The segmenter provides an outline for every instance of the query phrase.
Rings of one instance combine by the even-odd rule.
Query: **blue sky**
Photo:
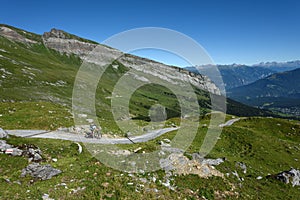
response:
[[[273,1],[269,0],[235,0],[203,1],[199,0],[171,1],[161,0],[141,1],[74,1],[27,1],[1,0],[0,22],[11,25],[40,34],[55,27],[80,36],[100,42],[115,34],[129,29],[141,27],[162,27],[172,29],[188,35],[204,47],[216,63],[225,64],[236,63],[251,64],[269,61],[287,61],[300,59],[300,2],[296,0]],[[167,53],[159,51],[144,51],[135,53],[170,64],[184,66],[186,62]]]

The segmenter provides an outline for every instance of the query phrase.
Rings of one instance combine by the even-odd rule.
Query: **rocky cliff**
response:
[[[98,54],[102,56],[105,60],[117,58],[122,64],[137,71],[154,76],[167,81],[173,84],[177,84],[181,81],[189,81],[193,85],[200,89],[208,91],[214,94],[220,94],[219,90],[213,82],[207,77],[202,75],[198,75],[183,69],[167,65],[151,60],[128,54],[124,54],[117,50],[103,45],[92,43],[86,40],[57,29],[52,29],[51,31],[43,34],[43,41],[45,45],[49,48],[54,49],[62,53],[78,55],[83,60],[91,58],[90,54]],[[147,81],[147,78],[139,76],[132,76],[137,79]],[[97,48],[94,52],[93,50],[97,47]],[[98,60],[93,62],[100,62]]]

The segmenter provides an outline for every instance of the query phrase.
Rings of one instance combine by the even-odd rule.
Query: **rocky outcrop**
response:
[[[0,29],[0,35],[3,36],[8,39],[14,41],[18,42],[34,44],[38,42],[37,41],[31,40],[18,33],[18,32],[12,29],[5,26],[1,26]],[[25,31],[24,33],[26,33]]]
[[[28,149],[24,151],[24,154],[28,156],[30,161],[32,160],[33,161],[37,162],[42,160],[42,155],[41,157],[42,153],[41,150],[37,148],[37,149],[32,148],[28,148]]]
[[[21,177],[26,177],[24,176],[29,175],[36,179],[47,180],[47,179],[51,179],[52,177],[57,175],[61,173],[61,170],[56,169],[52,167],[49,164],[45,165],[41,165],[38,163],[34,163],[27,166],[27,167],[22,170]]]
[[[45,32],[42,37],[43,39],[44,44],[49,48],[53,49],[60,52],[61,53],[65,53],[69,55],[72,54],[78,55],[81,58],[83,58],[91,52],[96,46],[96,44],[94,44],[86,42],[81,41],[75,38],[70,37],[69,34],[68,34],[63,31],[55,29],[51,29],[51,31],[49,32]]]
[[[219,165],[225,161],[225,158],[209,159],[204,158],[198,153],[194,153],[191,155],[193,159],[194,160],[200,163],[209,165],[214,166],[215,166]]]
[[[291,183],[293,187],[296,186],[300,186],[300,170],[299,170],[292,168],[290,170],[284,171],[279,173],[275,175],[269,176],[287,184]]]
[[[102,45],[98,45],[93,43],[87,42],[83,39],[76,36],[70,37],[73,36],[61,30],[53,29],[51,31],[43,34],[43,41],[45,45],[49,48],[53,49],[61,53],[65,53],[69,55],[74,54],[78,56],[83,60],[87,62],[95,63],[99,65],[105,65],[111,62],[116,59],[124,65],[129,68],[134,69],[134,73],[129,74],[133,78],[145,82],[149,82],[146,75],[151,75],[160,79],[171,83],[177,85],[183,82],[189,82],[193,85],[200,89],[205,90],[211,93],[220,95],[220,90],[216,86],[208,77],[190,72],[184,69],[166,65],[155,61],[151,60],[128,54],[124,54],[118,50]]]
[[[10,155],[15,156],[25,156],[29,158],[29,161],[33,161],[38,162],[42,160],[42,152],[39,148],[35,148],[25,145],[24,145],[20,147],[13,147],[12,145],[8,144],[7,144],[5,140],[0,140],[0,152]]]
[[[169,154],[166,158],[162,159],[160,159],[160,165],[162,169],[166,172],[171,172],[171,171],[176,174],[184,174],[182,175],[191,174],[196,174],[200,177],[206,178],[212,176],[216,176],[223,177],[223,175],[220,171],[216,170],[214,166],[212,165],[218,165],[223,162],[225,162],[221,158],[213,160],[214,159],[208,159],[202,158],[200,161],[198,158],[190,160],[184,155],[184,151],[180,149],[169,147],[167,147],[163,145],[161,153],[164,154]]]
[[[12,146],[13,145],[7,144],[5,140],[0,140],[0,152],[14,156],[21,156],[23,152],[23,151],[17,148]]]

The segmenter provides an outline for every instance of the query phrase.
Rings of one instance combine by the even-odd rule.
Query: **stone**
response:
[[[74,143],[77,144],[78,148],[78,153],[81,154],[82,152],[82,147],[78,142]]]
[[[42,156],[40,154],[36,153],[35,152],[33,159],[33,161],[41,161],[42,160]]]
[[[43,194],[42,199],[43,200],[55,200],[51,198],[50,199],[49,194]]]
[[[214,166],[219,165],[224,162],[224,159],[222,158],[219,158],[215,159],[203,159],[201,163],[201,164],[205,164]]]
[[[192,156],[193,160],[194,160],[202,164],[206,164],[212,166],[214,166],[219,165],[225,161],[225,158],[210,159],[206,159],[198,153],[193,153]]]
[[[160,166],[163,170],[168,171],[174,170],[176,168],[172,165],[172,161],[171,161],[168,159],[160,159],[159,163],[160,161]]]
[[[136,153],[142,149],[143,148],[139,147],[133,151],[135,152],[133,153]]]
[[[71,189],[70,194],[75,194],[80,191],[82,191],[86,189],[86,187],[82,187],[81,189],[81,187],[77,187],[77,189]]]
[[[33,148],[29,148],[28,151],[29,154],[34,155],[35,153],[34,149]]]
[[[23,151],[17,148],[12,148],[13,150],[14,151],[10,154],[13,156],[22,156],[23,152]]]
[[[163,139],[164,142],[168,143],[172,142],[168,139],[167,138]]]
[[[24,150],[24,154],[28,156],[30,161],[35,161],[37,162],[42,160],[42,155],[41,157],[42,152],[41,150],[37,148],[38,149],[30,148],[32,147],[28,148],[28,150]]]
[[[152,177],[152,181],[155,183],[157,179],[155,178],[157,177]]]
[[[161,146],[162,151],[163,151],[176,154],[183,154],[184,152],[184,150],[176,148],[171,147]]]
[[[23,151],[17,148],[8,148],[5,150],[5,154],[11,155],[14,156],[22,156],[23,152]]]
[[[13,147],[12,146],[8,144],[7,144],[5,140],[0,140],[0,151],[4,152],[8,149]]]
[[[19,42],[26,43],[33,43],[31,44],[37,43],[36,41],[32,40],[29,39],[20,34],[16,31],[10,28],[3,26],[1,27],[0,28],[0,35],[6,37],[8,39]]]
[[[4,131],[1,127],[0,130],[0,138],[8,138],[8,135],[6,131]]]
[[[41,165],[38,163],[34,163],[30,164],[25,168],[22,170],[21,177],[26,177],[24,176],[29,175],[33,177],[34,178],[44,180],[51,179],[52,177],[57,175],[61,173],[61,170],[56,169],[52,167],[49,164],[45,165]]]
[[[232,172],[232,173],[239,181],[243,181],[242,180],[239,176],[238,172],[236,171]]]
[[[245,163],[241,162],[238,162],[237,161],[236,166],[241,168],[242,169],[244,174],[248,173],[247,172],[247,167]]]
[[[275,176],[276,179],[281,181],[287,184],[291,183],[293,187],[296,186],[300,186],[300,170],[297,170],[293,168],[289,169],[291,170],[281,172],[276,175]]]
[[[162,141],[161,146],[162,147],[171,147],[171,145],[167,143],[163,143]]]
[[[202,169],[202,173],[207,174],[205,175],[209,175],[211,172],[208,166],[203,166]]]

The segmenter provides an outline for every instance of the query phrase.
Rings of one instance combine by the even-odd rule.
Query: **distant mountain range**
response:
[[[295,61],[283,62],[261,62],[261,63],[249,66],[249,65],[234,64],[230,65],[216,65],[214,66],[210,65],[206,65],[191,67],[184,68],[195,73],[207,75],[212,79],[216,76],[215,71],[211,69],[216,66],[219,71],[223,81],[223,83],[214,82],[219,86],[223,87],[227,90],[249,84],[275,73],[280,72],[288,71],[300,68],[300,59]]]
[[[220,87],[221,85],[225,87],[226,90],[237,87],[249,84],[255,82],[255,81],[268,76],[277,72],[267,68],[261,67],[254,67],[250,66],[233,64],[234,65],[216,65],[217,69],[220,71],[220,75],[222,76],[223,83],[220,83],[216,82],[216,84]],[[213,81],[215,76],[217,76],[217,74],[212,70],[213,66],[209,65],[203,65],[205,66],[188,67],[184,68],[192,72],[197,73],[203,74],[209,76]]]
[[[273,71],[280,72],[288,71],[296,69],[300,67],[300,60],[295,60],[297,61],[280,62],[263,62],[258,64],[252,65],[255,67],[262,67],[273,70]]]
[[[267,108],[295,115],[300,116],[300,68],[290,71],[276,73],[269,76],[265,78],[258,80],[251,84],[231,89],[226,92],[229,97],[246,104],[263,108]]]
[[[294,116],[300,116],[300,60],[295,61],[283,62],[270,62],[262,63],[251,66],[234,64],[230,65],[208,65],[191,67],[184,68],[192,72],[209,76],[214,81],[215,79],[215,84],[221,88],[224,88],[228,97],[237,101],[248,105],[272,110]],[[220,82],[218,78],[221,75],[223,82]],[[220,73],[216,73],[216,67]]]

